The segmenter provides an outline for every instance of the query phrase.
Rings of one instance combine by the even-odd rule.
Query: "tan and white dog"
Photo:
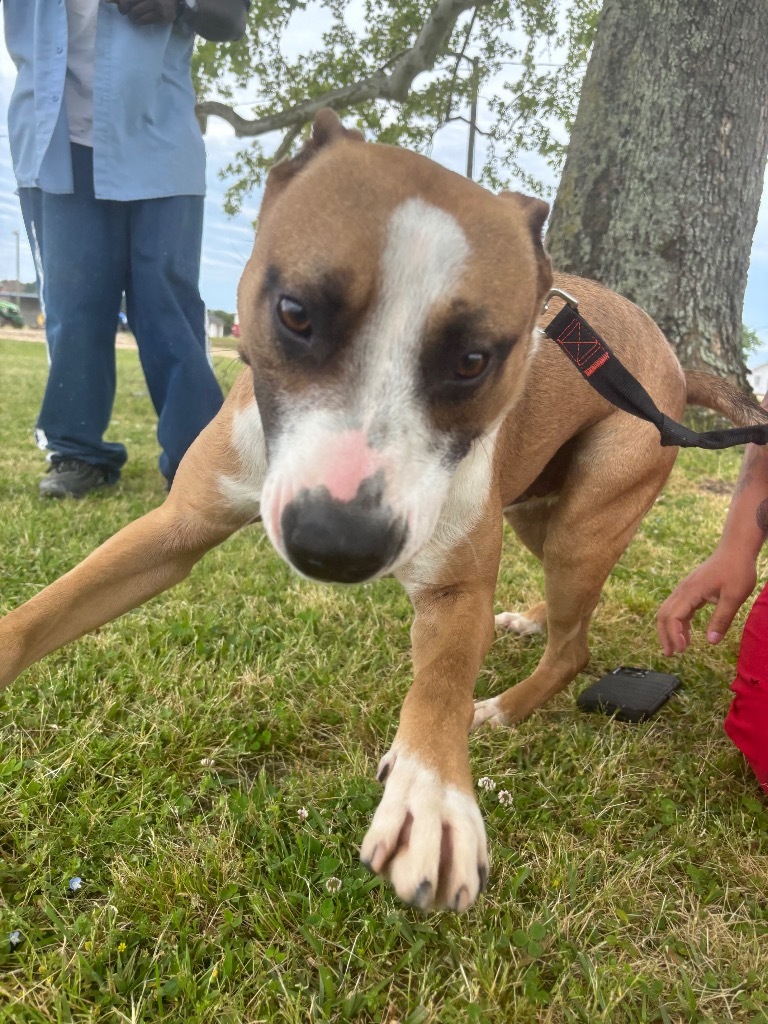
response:
[[[540,238],[547,204],[516,194],[495,195],[417,154],[364,142],[327,111],[318,115],[311,139],[298,157],[275,167],[269,177],[255,247],[240,284],[238,302],[246,363],[221,412],[189,450],[165,504],[124,529],[43,592],[0,620],[0,684],[7,683],[37,659],[182,581],[202,554],[260,516],[278,553],[299,572],[317,580],[357,583],[394,573],[416,607],[412,632],[414,675],[394,741],[378,768],[385,792],[361,848],[362,861],[390,880],[402,900],[424,907],[468,908],[483,888],[489,873],[484,826],[475,800],[467,750],[471,724],[516,722],[571,682],[588,661],[587,629],[603,584],[668,475],[677,450],[660,447],[657,429],[614,409],[584,382],[554,344],[541,336],[541,309],[554,278]],[[768,418],[726,385],[701,375],[685,375],[655,323],[633,304],[591,282],[556,275],[553,282],[579,298],[582,312],[671,418],[679,418],[688,400],[720,409],[742,424]],[[520,632],[548,630],[547,649],[533,674],[504,693],[473,707],[473,684],[494,632],[494,600],[504,513],[521,539],[543,561],[547,600],[526,613],[496,616],[498,625]]]

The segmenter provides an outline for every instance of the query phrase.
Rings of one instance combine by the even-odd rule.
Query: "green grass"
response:
[[[27,671],[0,700],[0,1022],[255,1022],[352,1021],[392,1024],[616,1022],[768,1022],[768,805],[722,729],[739,629],[715,650],[700,641],[676,664],[685,687],[650,724],[632,726],[577,712],[575,691],[618,663],[664,667],[653,628],[656,607],[681,576],[711,549],[719,533],[741,453],[699,453],[682,456],[669,487],[608,583],[592,631],[593,664],[574,687],[515,729],[471,737],[472,770],[514,794],[510,807],[485,791],[478,796],[487,821],[492,868],[489,892],[465,917],[425,915],[404,907],[358,864],[356,852],[378,798],[374,767],[391,739],[409,679],[409,603],[393,581],[347,590],[302,583],[276,558],[258,527],[246,530],[206,558],[185,584]],[[43,346],[4,341],[0,343],[0,613],[29,598],[120,527],[163,499],[152,416],[135,354],[119,352],[120,390],[110,437],[127,442],[131,457],[118,490],[77,503],[42,503],[35,491],[44,465],[30,437],[46,369]],[[495,642],[478,682],[479,695],[494,694],[529,672],[541,654],[542,640],[505,637]],[[498,591],[498,608],[520,608],[537,598],[539,569],[508,535]],[[80,894],[67,899],[67,881],[76,874],[85,880]],[[24,943],[12,954],[5,936],[18,928]],[[222,359],[221,376],[231,382],[238,366]]]

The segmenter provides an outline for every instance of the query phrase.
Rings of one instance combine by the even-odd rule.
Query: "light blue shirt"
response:
[[[202,195],[205,191],[205,147],[195,115],[195,95],[189,68],[195,33],[180,21],[168,26],[136,26],[113,5],[100,2],[96,34],[93,97],[93,151],[95,198],[126,201],[180,195]],[[38,187],[52,193],[71,193],[73,188],[69,130],[63,97],[67,65],[67,16],[65,0],[3,0],[6,44],[19,73],[9,107],[8,129],[15,174],[19,187]]]

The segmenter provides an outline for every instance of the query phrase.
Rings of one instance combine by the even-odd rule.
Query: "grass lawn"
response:
[[[666,669],[653,629],[656,607],[681,576],[712,549],[740,463],[740,451],[682,455],[668,489],[606,585],[592,633],[593,662],[574,687],[514,730],[480,733],[470,738],[474,775],[493,778],[498,790],[478,793],[489,831],[490,891],[463,917],[421,914],[402,905],[358,863],[356,852],[379,795],[374,768],[392,737],[409,678],[409,603],[393,580],[349,590],[303,583],[275,556],[258,527],[247,529],[207,557],[182,586],[30,669],[0,698],[0,1022],[188,1022],[234,1024],[364,1021],[373,1024],[559,1024],[563,1022],[768,1022],[768,803],[722,730],[740,629],[713,651],[700,640],[676,664],[684,687],[652,722],[635,727],[577,711],[575,691],[620,663]],[[42,502],[35,493],[44,464],[30,437],[46,370],[43,346],[3,340],[0,344],[0,612],[9,611],[73,565],[113,532],[162,500],[154,420],[135,353],[119,352],[120,390],[109,437],[127,442],[131,456],[118,489],[77,503]],[[478,694],[488,697],[528,674],[542,653],[542,639],[498,638],[479,677]],[[539,594],[540,572],[508,533],[496,607],[525,608]],[[230,383],[239,366],[222,358],[221,379]],[[23,943],[11,953],[7,936],[18,929]],[[67,896],[72,876],[84,879],[78,894]],[[501,788],[513,794],[511,805],[498,802]]]

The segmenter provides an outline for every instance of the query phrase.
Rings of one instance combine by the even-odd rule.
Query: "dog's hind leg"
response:
[[[518,540],[522,542],[531,554],[536,556],[540,562],[544,562],[544,545],[554,504],[552,498],[533,498],[505,510],[505,517],[514,530]],[[496,628],[507,633],[515,633],[519,636],[527,636],[547,632],[547,601],[540,601],[524,611],[500,611],[495,616]]]
[[[544,633],[546,629],[547,610],[545,602],[540,602],[523,612],[505,611],[494,615],[495,625],[497,629],[523,636]]]
[[[630,542],[642,518],[655,499],[675,461],[676,449],[659,448],[658,435],[638,426],[626,415],[618,425],[606,420],[593,429],[573,461],[556,502],[552,505],[541,550],[544,570],[547,617],[547,646],[533,675],[496,697],[476,703],[473,728],[487,721],[497,724],[519,722],[554,694],[566,687],[589,662],[588,627],[606,578]]]
[[[553,504],[550,498],[537,498],[511,507],[505,511],[505,517],[513,528],[519,540],[542,562],[544,555],[544,545]],[[547,612],[546,602],[539,602],[523,612],[513,611],[504,611],[495,615],[495,625],[497,629],[523,636],[546,632]]]

